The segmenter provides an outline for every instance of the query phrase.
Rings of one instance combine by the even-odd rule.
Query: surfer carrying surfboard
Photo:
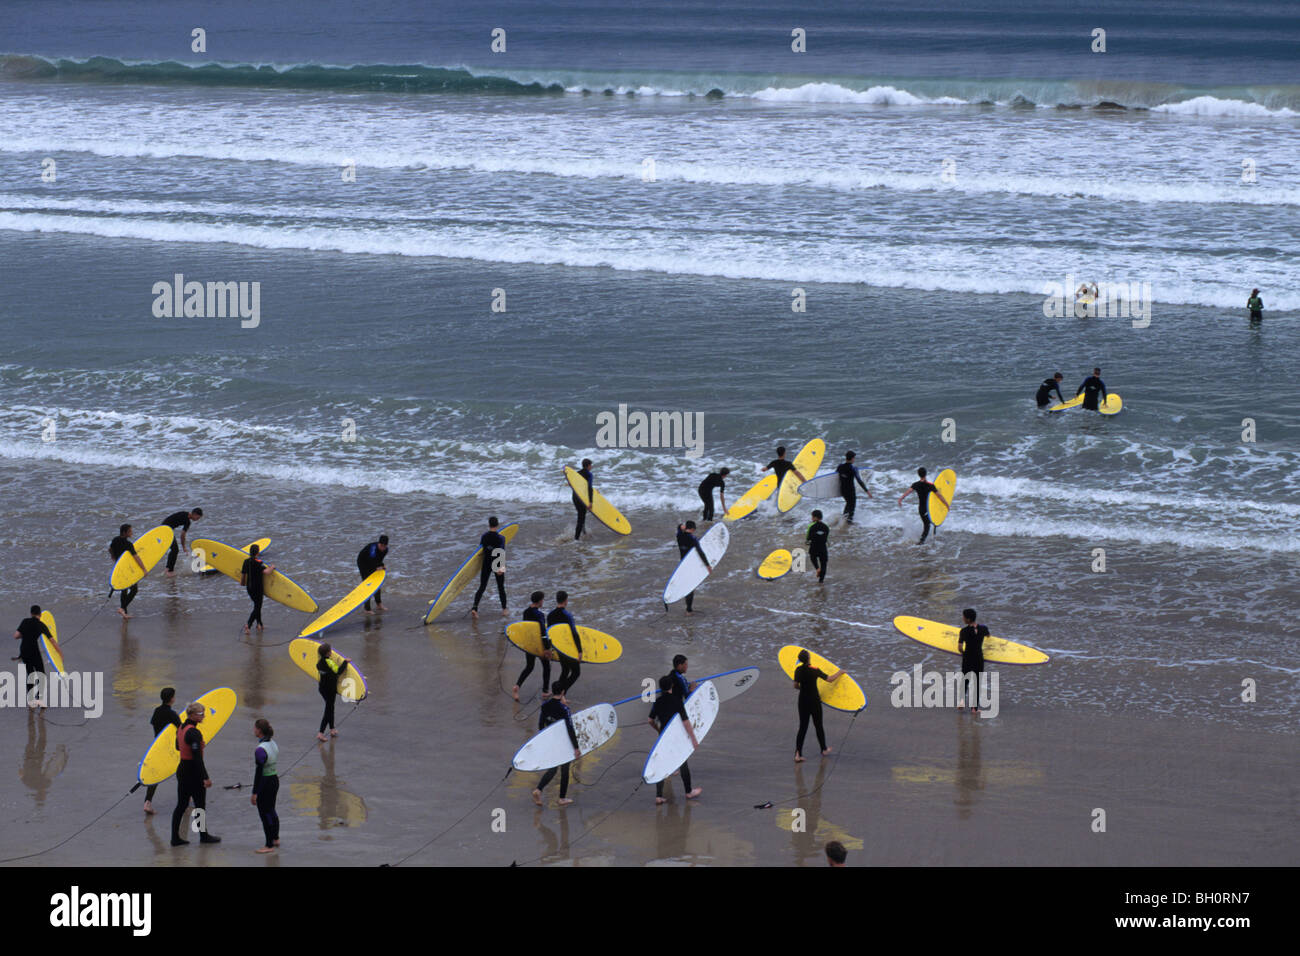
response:
[[[264,598],[266,576],[274,573],[275,569],[274,565],[267,565],[260,559],[260,548],[257,542],[249,545],[249,556],[242,564],[240,581],[254,605],[243,629],[243,634],[249,634],[251,626],[255,623],[260,633],[264,628],[261,617],[261,611]]]
[[[480,544],[483,554],[481,565],[479,586],[474,598],[471,616],[477,620],[479,603],[486,589],[490,575],[495,575],[503,618],[508,614],[506,593],[504,584],[505,574],[503,558],[506,540],[498,531],[498,518],[492,515],[488,520],[489,530],[480,537]]]
[[[723,467],[719,471],[711,473],[698,485],[698,493],[704,504],[702,520],[709,521],[713,520],[715,512],[714,508],[713,489],[717,487],[724,513],[727,509],[725,498],[725,479],[730,473],[729,468]]]
[[[573,748],[574,759],[580,758],[581,753],[568,702],[565,696],[566,685],[562,679],[556,682],[553,687],[553,695],[540,707],[538,727],[540,731],[553,724],[562,720]],[[542,792],[558,772],[560,776],[560,788],[559,805],[564,806],[573,803],[567,796],[570,774],[570,762],[566,762],[558,767],[553,767],[546,771],[532,793],[533,803],[543,807]]]
[[[387,534],[381,534],[377,541],[368,544],[362,548],[357,557],[357,566],[363,581],[377,570],[383,567],[389,540]],[[382,588],[377,588],[373,595],[377,611],[382,611],[386,610],[382,602]],[[368,597],[363,608],[365,613],[370,614],[371,610],[370,600]]]
[[[319,646],[316,668],[319,675],[318,691],[324,700],[324,711],[316,737],[318,741],[326,741],[325,731],[328,726],[330,737],[337,737],[339,732],[335,728],[335,698],[338,692],[338,680],[351,662],[347,657],[337,661],[333,660],[331,644],[323,643]]]
[[[178,787],[178,800],[172,816],[171,843],[173,847],[187,845],[190,841],[180,838],[179,829],[184,814],[192,799],[196,811],[201,811],[197,826],[200,832],[200,844],[220,843],[220,838],[208,834],[206,826],[206,789],[212,786],[203,759],[204,737],[197,727],[205,718],[205,707],[198,702],[188,705],[185,722],[177,730],[176,739],[180,757],[176,778]]]
[[[698,537],[694,533],[696,526],[695,522],[688,520],[683,524],[679,524],[677,528],[676,541],[680,554],[680,558],[684,558],[694,549],[711,573],[712,566],[699,541]],[[693,613],[693,599],[695,591],[691,591],[685,598],[687,614]]]
[[[795,763],[803,762],[802,749],[810,719],[813,724],[823,757],[831,754],[831,748],[827,745],[823,723],[823,710],[817,682],[822,680],[832,684],[846,674],[841,668],[830,675],[812,666],[810,652],[806,649],[800,649],[798,656],[799,665],[795,670],[793,679],[798,695],[799,728],[796,739]]]
[[[133,531],[132,524],[122,524],[119,529],[119,535],[111,541],[109,548],[110,555],[115,564],[124,553],[131,553],[142,574],[148,574],[148,569],[138,555],[130,538]],[[118,612],[123,619],[130,619],[127,608],[138,592],[138,582],[120,592],[120,606]]]
[[[593,480],[592,467],[593,463],[591,459],[583,459],[578,474],[586,482],[586,491],[585,500],[574,490],[572,494],[572,500],[577,513],[577,520],[575,529],[574,540],[580,540],[584,532],[586,515],[593,505]]]
[[[562,684],[566,690],[573,687],[581,673],[582,645],[575,619],[567,609],[568,591],[558,590],[555,597],[556,606],[546,617],[547,630],[557,624],[566,624],[572,629],[574,643],[579,656],[573,660],[566,655],[560,655],[561,672],[557,683]]]
[[[1085,379],[1076,391],[1076,396],[1083,392],[1084,397],[1082,407],[1089,410],[1100,411],[1100,404],[1107,401],[1107,392],[1105,384],[1100,378],[1101,368],[1094,368],[1092,375]]]
[[[151,715],[150,722],[155,740],[168,726],[180,727],[182,723],[179,715],[173,710],[172,706],[176,691],[171,687],[164,687],[160,692],[160,704]],[[145,814],[153,815],[155,811],[152,806],[152,801],[158,787],[157,783],[148,785],[143,808]]]
[[[647,722],[661,737],[675,715],[679,716],[693,748],[697,749],[699,745],[685,707],[685,696],[681,691],[681,685],[685,683],[685,678],[669,674],[659,680],[660,693],[651,708]],[[702,792],[702,788],[693,788],[688,762],[683,761],[679,769],[688,799],[696,799]],[[667,802],[663,794],[665,780],[656,783],[655,805],[661,805]]]
[[[923,523],[923,533],[917,544],[924,543],[931,530],[932,524],[929,512],[929,493],[935,494],[944,505],[950,507],[950,503],[937,488],[934,484],[928,481],[926,468],[920,466],[917,470],[919,480],[913,483],[898,499],[899,507],[908,494],[915,492],[918,496],[918,507],[919,515]]]
[[[848,451],[845,455],[845,461],[838,466],[835,472],[839,475],[840,494],[845,500],[843,515],[851,523],[855,513],[857,497],[855,483],[865,491],[870,499],[874,497],[860,477],[859,469],[853,464],[856,455],[854,451]]]
[[[547,617],[541,610],[545,592],[538,590],[530,594],[530,605],[523,611],[523,620],[535,622],[540,630],[542,647],[544,654],[541,659],[543,689],[541,697],[545,699],[551,697],[550,662],[556,655],[547,636]],[[519,702],[519,691],[525,680],[531,673],[538,658],[536,655],[526,652],[526,665],[517,678],[512,691],[512,698]]]
[[[1065,402],[1060,389],[1060,382],[1064,380],[1062,373],[1057,372],[1050,378],[1044,379],[1038,388],[1035,398],[1038,408],[1044,408],[1051,404],[1050,396],[1051,392],[1055,391],[1059,402]]]
[[[31,691],[32,686],[41,682],[45,675],[45,669],[40,650],[40,643],[42,636],[53,640],[54,636],[42,618],[40,605],[31,605],[30,616],[19,623],[14,634],[14,639],[19,640],[19,659],[27,674],[26,682],[28,690],[27,701],[29,706],[36,702],[43,710],[45,705],[37,701]],[[36,677],[37,672],[42,675],[42,680]]]
[[[777,457],[761,469],[762,473],[772,468],[778,480],[777,487],[780,488],[786,473],[793,471],[801,484],[808,480],[794,466],[792,462],[785,459],[786,447],[778,446],[776,450]]]

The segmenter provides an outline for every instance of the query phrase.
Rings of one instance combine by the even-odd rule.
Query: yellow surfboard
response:
[[[293,661],[306,674],[319,682],[320,675],[316,665],[320,655],[321,642],[305,638],[297,638],[290,642],[288,650]],[[365,698],[368,692],[365,679],[353,662],[339,672],[337,694],[344,699],[356,702]],[[345,658],[337,649],[331,648],[330,659],[340,664]]]
[[[582,663],[604,664],[616,661],[622,654],[622,647],[619,641],[610,635],[585,626],[577,626],[582,643]],[[578,660],[578,651],[569,625],[564,623],[551,626],[548,630],[547,636],[558,653],[573,660]]]
[[[756,572],[757,577],[764,580],[774,580],[782,577],[790,571],[793,559],[792,552],[787,549],[777,549],[770,553],[762,562]]]
[[[621,535],[631,534],[631,525],[627,518],[597,490],[592,487],[590,513],[609,529]],[[570,486],[579,499],[586,503],[588,491],[587,484],[576,469],[566,465],[564,473]]]
[[[52,612],[47,610],[42,612],[40,618],[46,625],[54,637],[53,639],[42,635],[42,645],[48,661],[58,674],[66,676],[67,672],[64,663],[62,651],[57,641],[57,628]]]
[[[357,608],[382,586],[386,576],[386,569],[380,568],[370,575],[333,606],[310,623],[300,633],[299,637],[306,637],[320,632],[337,622]]]
[[[955,493],[956,473],[951,469],[943,469],[934,480],[934,485],[950,504],[946,505],[932,492],[928,493],[929,498],[928,509],[931,521],[936,527],[942,524],[948,515]]]
[[[202,551],[207,564],[236,582],[240,582],[243,564],[249,557],[247,553],[211,539],[196,539],[193,543],[193,549]],[[264,584],[264,595],[292,609],[310,613],[317,611],[318,605],[307,591],[277,570],[266,578]]]
[[[259,550],[259,556],[264,556],[269,548],[272,539],[264,537],[248,544],[241,549],[246,556],[250,553],[251,549],[254,544],[258,546]],[[216,572],[216,569],[204,563],[199,567],[197,573],[206,574]],[[203,556],[202,550],[197,548],[191,547],[191,554],[201,560]]]
[[[174,540],[174,532],[172,528],[162,525],[149,530],[134,541],[135,555],[130,552],[124,552],[118,559],[111,574],[111,587],[115,590],[125,590],[138,583],[147,574],[170,549]],[[135,559],[138,555],[146,570],[141,570]]]
[[[778,510],[785,514],[798,504],[802,497],[797,488],[805,481],[815,477],[825,455],[825,442],[819,437],[805,444],[793,461],[794,468],[786,474],[778,494]]]
[[[768,474],[762,478],[730,506],[723,516],[723,520],[730,522],[743,518],[753,513],[762,502],[767,500],[776,491],[778,483],[775,474]]]
[[[1122,410],[1123,404],[1122,397],[1117,393],[1108,391],[1106,399],[1099,407],[1099,411],[1103,414],[1112,415]],[[1070,400],[1051,406],[1048,410],[1052,412],[1057,412],[1083,406],[1084,395],[1080,393]]]
[[[818,693],[825,706],[852,713],[856,713],[867,706],[867,698],[855,680],[847,673],[833,683],[818,680]],[[803,648],[797,645],[786,645],[780,649],[778,656],[780,665],[789,678],[793,681],[795,671],[799,665],[798,654]],[[840,669],[831,662],[810,650],[810,663],[812,667],[819,669],[829,677]]]
[[[505,630],[507,638],[517,647],[525,652],[539,657],[544,656],[546,652],[541,643],[541,627],[534,621],[521,621],[509,625]]]
[[[180,757],[176,742],[177,727],[169,725],[160,732],[140,762],[138,769],[138,779],[140,783],[148,785],[160,783],[176,773],[179,767]],[[205,707],[205,719],[197,726],[205,744],[209,744],[230,718],[237,705],[237,694],[228,686],[209,691],[195,701]],[[185,708],[179,711],[183,724],[185,720]]]
[[[430,624],[439,616],[471,580],[479,576],[485,556],[481,546],[474,551],[449,579],[437,595],[429,603],[423,623]],[[500,528],[497,532],[510,544],[519,529],[518,523],[512,523]]]
[[[923,644],[954,654],[959,654],[957,647],[960,628],[954,626],[910,616],[901,615],[894,618],[893,623],[901,633]],[[1033,647],[990,636],[983,641],[983,655],[986,662],[1021,665],[1043,664],[1050,660],[1048,655]]]

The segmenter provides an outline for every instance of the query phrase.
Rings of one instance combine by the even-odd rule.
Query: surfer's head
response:
[[[977,617],[977,613],[975,609],[968,608],[968,609],[963,610],[962,615],[965,622],[969,624],[973,624]]]
[[[39,618],[41,614],[41,607],[38,605],[32,605],[30,608],[30,612],[31,616],[35,618]]]
[[[259,738],[268,740],[272,738],[274,732],[272,726],[266,718],[260,718],[255,721],[255,733]]]
[[[685,655],[678,654],[674,656],[672,663],[674,670],[684,673],[686,671],[688,660]]]
[[[810,665],[810,652],[806,649],[801,649],[796,657],[801,664]]]
[[[174,687],[164,687],[160,692],[160,699],[162,704],[166,705],[170,705],[174,698],[176,692]]]
[[[205,715],[205,707],[201,704],[196,702],[190,704],[187,708],[187,713],[188,721],[196,724],[202,721]]]
[[[318,656],[322,658],[329,658],[332,652],[331,644],[327,643],[322,643],[318,649]]]
[[[813,510],[811,514],[814,520],[819,521],[823,519],[823,513],[819,510]]]
[[[562,698],[568,686],[564,681],[557,681],[552,684],[551,690],[553,698]]]
[[[488,524],[490,529],[496,529],[499,524],[497,516],[490,516],[488,520]]]
[[[785,446],[778,446],[776,450],[776,454],[778,458],[784,458],[786,451]]]
[[[531,593],[530,597],[530,601],[533,606],[536,607],[540,606],[544,600],[545,595],[543,591],[538,590]]]
[[[918,475],[922,479],[926,478],[927,472],[926,468],[921,467],[916,470]]]
[[[671,693],[673,690],[673,679],[671,675],[665,675],[659,679],[659,687],[662,692],[667,693]]]
[[[260,546],[255,543],[249,545],[248,551],[250,558],[257,558],[260,553]]]
[[[562,607],[567,603],[568,597],[567,591],[563,590],[556,591],[555,601],[557,606]]]
[[[846,461],[853,461],[857,454],[853,451],[847,451],[846,454]]]
[[[120,536],[125,537],[129,537],[132,531],[132,525],[128,524],[122,524],[119,529]]]

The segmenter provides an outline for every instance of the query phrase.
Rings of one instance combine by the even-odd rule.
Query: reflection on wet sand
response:
[[[833,763],[830,759],[821,759],[811,788],[807,785],[804,772],[805,764],[795,764],[795,786],[803,796],[788,804],[779,806],[771,812],[775,813],[775,822],[778,827],[791,833],[792,860],[797,865],[816,865],[825,863],[824,849],[827,842],[837,840],[849,850],[863,850],[863,839],[854,836],[842,827],[821,817],[822,789]],[[802,810],[803,814],[796,814],[795,810]]]
[[[46,756],[46,721],[33,709],[28,709],[27,740],[19,776],[23,783],[31,790],[37,807],[42,806],[54,779],[66,768],[69,756],[66,746],[61,743],[56,746],[53,754]]]
[[[323,772],[320,777],[290,780],[288,788],[290,800],[296,813],[305,816],[313,814],[317,816],[319,829],[324,830],[340,827],[358,827],[365,823],[368,815],[366,804],[361,797],[339,786],[334,773],[335,756],[333,741],[319,746]]]

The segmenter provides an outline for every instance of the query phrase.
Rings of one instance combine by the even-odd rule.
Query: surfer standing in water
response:
[[[696,526],[695,522],[689,520],[684,523],[677,526],[676,541],[679,551],[680,559],[683,559],[694,549],[711,573],[712,566],[701,546],[698,538],[695,533]],[[693,613],[694,590],[686,595],[686,613]]]
[[[187,512],[182,510],[174,513],[165,518],[162,524],[171,528],[175,531],[179,529],[179,544],[175,533],[168,555],[166,567],[166,575],[171,578],[175,573],[175,565],[181,548],[186,547],[186,537],[191,524],[201,519],[203,515],[203,510],[196,507]]]
[[[724,514],[727,509],[725,498],[725,479],[730,473],[729,468],[723,467],[719,471],[711,473],[699,484],[697,491],[704,505],[702,516],[703,521],[714,521],[715,510],[713,496],[713,489],[717,487]]]
[[[874,497],[862,480],[858,469],[853,463],[856,456],[855,452],[847,451],[844,462],[837,466],[836,472],[839,477],[839,485],[840,495],[844,498],[845,504],[843,514],[847,521],[852,522],[855,513],[857,496],[857,489],[855,485],[860,486],[867,494],[869,499]]]
[[[326,741],[325,731],[328,726],[330,737],[337,737],[339,732],[335,728],[335,699],[337,692],[339,679],[351,662],[347,657],[338,662],[333,660],[331,644],[323,643],[319,647],[316,667],[319,675],[318,691],[324,700],[324,713],[316,737],[318,741]]]
[[[822,511],[814,509],[811,514],[813,521],[808,528],[806,534],[806,543],[808,547],[808,553],[814,570],[818,572],[817,580],[819,584],[824,582],[828,561],[828,546],[829,526],[824,523]]]
[[[823,758],[831,753],[831,748],[827,745],[823,723],[823,709],[817,683],[819,679],[832,684],[846,674],[841,668],[829,676],[819,669],[811,666],[810,653],[807,649],[800,649],[798,656],[799,666],[796,667],[793,678],[798,694],[799,727],[796,739],[795,763],[803,762],[802,749],[810,719],[813,723]]]
[[[1044,379],[1038,388],[1035,398],[1038,408],[1044,408],[1051,404],[1050,395],[1054,390],[1060,403],[1065,401],[1061,392],[1060,383],[1063,379],[1062,373],[1057,372],[1050,378]]]
[[[777,478],[777,490],[778,494],[787,473],[793,472],[801,484],[809,480],[795,468],[792,462],[786,460],[786,447],[778,446],[776,450],[777,457],[760,470],[764,472],[772,468]]]
[[[988,628],[982,624],[975,625],[977,613],[974,609],[965,609],[962,614],[964,624],[959,633],[957,647],[962,656],[962,669],[966,693],[966,699],[970,704],[970,711],[973,715],[978,712],[979,696],[979,679],[984,669],[983,644],[984,640],[990,633]],[[959,701],[958,710],[962,710],[962,705]]]
[[[498,530],[498,520],[495,515],[488,518],[489,530],[482,535],[479,543],[483,553],[479,586],[475,595],[471,615],[476,620],[478,616],[478,608],[489,581],[490,575],[495,575],[498,593],[501,605],[501,613],[504,618],[508,613],[505,587],[504,552],[507,542]]]
[[[540,707],[538,729],[543,730],[552,724],[562,720],[573,748],[574,760],[581,756],[578,740],[565,694],[566,685],[561,679],[553,685],[553,695]],[[560,776],[560,787],[559,806],[566,806],[574,801],[567,796],[570,774],[570,762],[565,762],[557,768],[553,767],[547,770],[532,793],[533,803],[543,807],[542,792],[558,772]]]
[[[1246,304],[1250,313],[1249,317],[1251,321],[1257,321],[1262,320],[1263,303],[1259,294],[1261,290],[1254,288]]]
[[[919,480],[913,483],[897,500],[900,507],[907,495],[915,492],[918,496],[918,507],[919,515],[923,523],[923,533],[917,544],[924,543],[931,530],[932,524],[929,513],[929,494],[934,493],[944,505],[951,507],[949,503],[935,485],[926,479],[927,471],[923,466],[917,469]]]
[[[586,516],[593,504],[593,480],[592,467],[593,463],[591,459],[583,459],[581,468],[577,473],[585,480],[587,489],[585,502],[578,494],[576,490],[572,492],[572,500],[577,513],[577,520],[575,529],[574,540],[580,540],[583,536]]]
[[[138,555],[130,538],[133,531],[132,524],[122,524],[119,529],[119,535],[112,540],[109,546],[109,553],[115,564],[124,553],[130,553],[143,574],[147,574],[148,570]],[[127,610],[129,605],[138,593],[138,582],[121,591],[119,613],[124,620],[131,617]]]
[[[362,548],[357,557],[357,566],[363,581],[376,571],[384,566],[389,540],[387,534],[381,534],[377,541],[368,544]],[[387,610],[382,603],[382,588],[378,588],[373,594],[376,610],[381,611]],[[368,614],[372,613],[369,598],[364,603],[364,611]]]
[[[1108,395],[1105,384],[1100,378],[1101,368],[1094,368],[1092,375],[1085,379],[1076,391],[1076,396],[1082,392],[1084,396],[1082,407],[1089,410],[1100,411],[1100,404],[1108,403]]]

